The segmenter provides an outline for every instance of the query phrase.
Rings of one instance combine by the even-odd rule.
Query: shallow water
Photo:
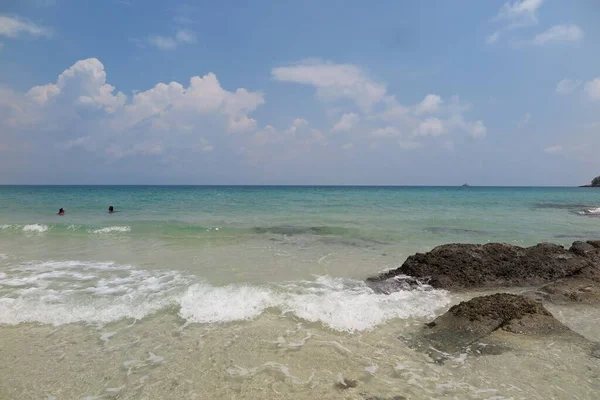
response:
[[[364,285],[363,279],[382,270],[398,267],[408,255],[445,243],[501,241],[525,245],[546,241],[568,245],[579,238],[600,239],[600,224],[595,212],[600,206],[600,190],[578,188],[414,188],[234,187],[0,187],[0,377],[0,398],[358,398],[400,395],[413,399],[442,398],[502,399],[507,398],[595,398],[600,380],[600,361],[572,344],[533,341],[521,337],[512,352],[494,356],[456,355],[442,366],[405,343],[421,325],[463,298],[437,289],[379,295]],[[550,310],[574,330],[591,340],[600,341],[600,315],[593,308],[555,307]],[[342,379],[357,381],[355,389],[343,387]],[[64,217],[54,215],[61,206],[68,211]],[[109,204],[120,212],[107,214]]]

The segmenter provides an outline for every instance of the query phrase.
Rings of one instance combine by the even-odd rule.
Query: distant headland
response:
[[[591,182],[591,184],[587,185],[579,186],[582,187],[600,187],[600,176],[596,176]]]

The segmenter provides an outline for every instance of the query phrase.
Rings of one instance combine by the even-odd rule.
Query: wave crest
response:
[[[140,319],[168,307],[176,307],[181,317],[192,323],[222,323],[255,319],[269,309],[277,310],[283,315],[290,314],[310,322],[321,323],[334,330],[350,332],[362,331],[373,328],[391,319],[433,316],[438,309],[449,303],[447,292],[439,290],[398,291],[388,295],[376,293],[362,281],[324,276],[311,281],[299,281],[265,285],[252,285],[234,284],[218,287],[174,271],[150,271],[111,262],[50,261],[27,263],[5,269],[0,276],[0,287],[3,295],[0,299],[0,323],[9,324],[36,322],[57,325],[80,322],[106,323],[124,318]]]

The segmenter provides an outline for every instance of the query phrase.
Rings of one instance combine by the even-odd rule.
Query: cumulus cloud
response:
[[[32,137],[41,145],[49,140],[46,133],[51,132],[55,148],[65,150],[78,148],[119,159],[135,155],[156,156],[179,150],[207,152],[214,150],[214,145],[209,141],[220,140],[220,134],[251,132],[256,129],[256,121],[248,115],[265,102],[263,94],[240,88],[234,91],[228,91],[221,86],[214,73],[191,77],[188,87],[176,82],[157,84],[148,90],[136,92],[130,98],[108,83],[104,66],[98,59],[92,58],[78,61],[60,74],[55,82],[34,87],[22,94],[4,89],[0,91],[0,130],[4,127],[7,131]]]
[[[444,134],[446,131],[444,124],[439,118],[431,117],[421,122],[415,131],[415,134],[419,136],[438,136]]]
[[[533,45],[540,46],[554,44],[579,42],[584,36],[583,30],[577,25],[556,25],[543,32],[538,34],[529,42]]]
[[[473,123],[469,124],[468,129],[468,133],[474,138],[481,138],[486,136],[487,134],[487,129],[483,122],[479,120]]]
[[[36,37],[45,36],[47,37],[52,35],[52,29],[36,24],[29,20],[21,18],[17,16],[11,16],[0,14],[0,36],[5,36],[11,38],[17,38],[25,35],[26,36]]]
[[[302,63],[290,66],[273,68],[272,73],[273,77],[279,81],[310,85],[316,88],[318,94],[322,99],[329,100],[349,99],[355,102],[363,111],[368,111],[375,105],[382,101],[387,91],[386,86],[373,80],[360,68],[354,65],[318,62],[316,63]]]
[[[580,80],[564,79],[557,84],[556,89],[556,93],[561,94],[569,94],[576,90],[582,83]]]
[[[590,81],[585,84],[585,90],[588,96],[591,100],[600,100],[600,77],[594,79]]]
[[[332,130],[334,132],[340,132],[349,130],[353,128],[357,124],[359,120],[359,116],[354,113],[347,113],[343,114],[339,121],[335,124]]]
[[[444,102],[439,95],[432,94],[428,94],[420,104],[415,107],[415,112],[417,115],[437,113],[440,109],[440,105]]]
[[[167,36],[153,35],[148,37],[148,42],[149,44],[162,50],[172,50],[183,44],[192,44],[196,42],[196,37],[194,33],[189,31],[178,30],[174,36]],[[133,41],[136,42],[135,38]]]
[[[25,95],[40,105],[44,105],[49,102],[58,97],[71,97],[71,101],[78,105],[89,107],[103,108],[107,113],[112,113],[125,104],[126,97],[122,92],[114,93],[115,89],[113,86],[106,83],[106,74],[104,70],[104,65],[98,59],[92,58],[78,61],[72,66],[59,75],[57,82],[31,88]]]
[[[414,105],[403,105],[380,84],[372,82],[359,67],[343,66],[346,76],[311,74],[306,71],[288,71],[277,75],[285,81],[292,78],[315,87],[320,96],[345,100],[336,106],[336,119],[328,123],[331,129],[320,129],[302,118],[295,118],[282,126],[265,120],[260,124],[253,117],[253,112],[266,102],[261,92],[241,88],[230,90],[224,88],[214,73],[194,76],[187,82],[160,82],[144,90],[124,93],[111,84],[110,76],[100,60],[92,58],[78,61],[66,69],[52,82],[33,87],[23,93],[0,87],[0,146],[13,152],[36,151],[49,159],[69,160],[73,157],[92,158],[94,165],[121,166],[161,166],[166,171],[192,171],[205,160],[221,160],[228,165],[234,163],[278,169],[287,165],[299,167],[314,159],[329,164],[331,153],[371,145],[385,151],[393,147],[408,150],[442,143],[439,136],[451,141],[454,135],[485,136],[486,128],[482,121],[467,119],[471,106],[463,103],[455,96],[443,99],[441,95],[430,93]],[[377,93],[370,87],[384,88],[366,103],[358,97],[362,93]],[[352,85],[353,79],[358,79],[358,89]]]

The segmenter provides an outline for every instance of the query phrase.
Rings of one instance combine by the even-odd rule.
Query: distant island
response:
[[[591,182],[592,183],[588,185],[584,185],[580,187],[600,187],[600,176],[596,176]]]

